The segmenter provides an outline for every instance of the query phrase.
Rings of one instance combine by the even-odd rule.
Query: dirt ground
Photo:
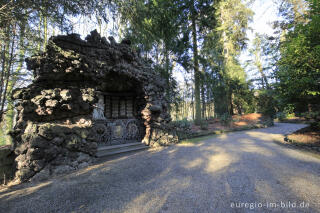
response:
[[[288,139],[293,141],[296,143],[306,144],[308,145],[319,146],[320,148],[320,128],[318,127],[310,126],[299,130],[289,135],[288,134]]]
[[[250,127],[259,124],[263,123],[266,119],[261,115],[263,114],[255,113],[250,113],[252,114],[240,115],[236,115],[232,116],[232,120],[231,121],[227,123],[220,120],[216,118],[215,119],[211,119],[207,121],[206,129],[205,130],[213,131],[218,130],[223,130],[223,131],[246,127]],[[191,130],[195,132],[200,132],[203,130],[200,125],[192,125]]]

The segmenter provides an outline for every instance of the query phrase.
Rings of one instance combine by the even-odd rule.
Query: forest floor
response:
[[[289,117],[291,118],[280,119],[282,120],[276,119],[275,118],[275,122],[290,123],[298,123],[309,124],[315,121],[312,119],[308,119],[304,117]]]
[[[287,136],[287,139],[297,144],[309,146],[313,146],[320,147],[320,127],[311,125],[311,126],[306,127],[295,132]]]
[[[266,125],[268,121],[269,120],[261,115],[263,114],[255,113],[250,113],[252,114],[241,115],[237,115],[231,116],[233,117],[226,121],[217,118],[204,121],[201,125],[197,125],[193,124],[191,127],[191,137],[194,136],[199,136],[211,134],[218,134],[220,133],[241,130],[245,130],[257,128],[266,127]]]
[[[320,149],[320,118],[314,119],[310,119],[303,117],[291,117],[280,121],[276,120],[274,120],[278,122],[289,123],[299,123],[308,124],[308,126],[304,128],[298,130],[286,136],[285,142],[286,141],[295,145],[303,147],[315,147],[315,151]]]
[[[110,159],[106,159],[91,166],[72,173],[52,178],[44,182],[36,183],[26,183],[8,188],[0,189],[0,212],[63,212],[128,212],[132,213],[205,212],[315,212],[320,212],[320,155],[282,145],[276,141],[283,141],[284,136],[307,126],[303,124],[294,124],[276,123],[273,127],[235,132],[202,138],[198,138],[197,142],[181,144],[122,155]]]

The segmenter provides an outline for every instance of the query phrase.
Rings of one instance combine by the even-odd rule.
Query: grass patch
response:
[[[198,137],[187,139],[182,140],[181,139],[180,144],[188,144],[193,143],[193,144],[201,142],[205,140],[207,140],[216,136],[216,134],[211,134],[213,135],[205,136]]]

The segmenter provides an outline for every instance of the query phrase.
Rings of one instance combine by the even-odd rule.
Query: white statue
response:
[[[94,110],[93,111],[93,120],[104,120],[106,119],[104,115],[104,110],[105,106],[104,101],[104,97],[103,95],[99,95],[98,98],[99,98],[98,102],[95,106]]]

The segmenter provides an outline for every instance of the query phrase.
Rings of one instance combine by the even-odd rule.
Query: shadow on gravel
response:
[[[265,206],[272,203],[278,204],[292,202],[302,203],[306,202],[310,203],[310,208],[286,208],[285,211],[298,212],[319,212],[320,190],[319,184],[320,160],[291,149],[286,149],[272,142],[275,139],[279,138],[284,126],[280,125],[278,127],[225,134],[194,144],[181,144],[157,150],[151,150],[115,157],[74,173],[52,179],[47,182],[36,184],[26,184],[0,192],[0,212],[22,212],[26,209],[30,212],[149,212],[262,212],[270,211],[283,212],[281,206],[275,207]],[[241,203],[256,204],[247,207],[231,208],[232,203],[236,205]],[[259,202],[264,206],[258,207]],[[287,128],[298,128],[291,126]]]

